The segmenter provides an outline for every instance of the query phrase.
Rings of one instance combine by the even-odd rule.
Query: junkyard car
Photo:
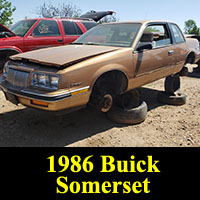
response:
[[[194,58],[194,63],[199,57],[199,45],[197,40],[191,39],[187,41],[180,29],[175,23],[159,21],[137,21],[135,22],[125,22],[105,24],[97,26],[85,33],[72,44],[60,47],[56,47],[38,50],[12,56],[10,60],[5,64],[3,76],[1,78],[0,86],[4,92],[7,99],[16,104],[20,103],[24,105],[44,110],[55,111],[67,109],[75,109],[85,107],[89,102],[97,107],[103,112],[108,112],[112,106],[115,98],[131,90],[167,76],[179,73],[182,69],[185,63],[190,57]]]

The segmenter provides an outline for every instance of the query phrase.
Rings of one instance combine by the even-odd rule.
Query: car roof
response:
[[[175,23],[173,22],[162,20],[136,20],[138,21],[134,20],[136,21],[128,21],[114,22],[108,23],[111,24],[117,24],[132,23],[138,23],[142,24],[155,23]]]
[[[77,21],[84,21],[97,23],[95,21],[91,19],[79,18],[65,18],[59,17],[57,18],[36,18],[22,19],[25,20],[59,20],[57,21],[62,20]]]

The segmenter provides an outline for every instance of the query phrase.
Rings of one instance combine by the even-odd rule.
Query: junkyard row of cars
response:
[[[174,22],[160,21],[138,21],[111,23],[98,25],[92,20],[58,19],[31,19],[21,21],[9,30],[2,26],[0,29],[2,32],[0,40],[6,44],[2,49],[1,60],[2,64],[6,63],[3,69],[3,74],[0,78],[0,87],[3,91],[7,100],[15,104],[21,103],[26,106],[49,111],[58,111],[65,110],[69,111],[76,110],[91,105],[101,112],[105,112],[110,119],[119,123],[134,124],[144,121],[148,110],[146,102],[141,101],[140,95],[137,88],[149,83],[165,77],[165,91],[158,94],[158,100],[164,103],[175,105],[181,105],[186,102],[186,98],[185,94],[179,92],[180,84],[180,76],[187,74],[186,63],[196,63],[200,58],[200,47],[197,38],[186,38],[178,26]],[[10,57],[7,62],[8,57],[13,54],[17,54]],[[30,51],[34,49],[38,50]]]

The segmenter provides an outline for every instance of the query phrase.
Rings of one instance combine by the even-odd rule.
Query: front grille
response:
[[[23,87],[27,87],[28,81],[29,72],[25,72],[23,71],[17,70],[10,68],[9,69],[7,75],[7,81],[13,85],[16,86]]]

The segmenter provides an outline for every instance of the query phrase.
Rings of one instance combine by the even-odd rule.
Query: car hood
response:
[[[0,32],[9,32],[14,36],[16,36],[16,34],[15,34],[10,30],[6,27],[4,25],[0,24]]]
[[[87,45],[64,45],[66,46],[61,46],[57,47],[42,49],[29,52],[21,54],[18,54],[11,57],[12,60],[26,60],[33,63],[38,63],[44,65],[59,67],[66,67],[88,59],[96,56],[100,55],[120,49],[120,47],[109,47],[105,46]]]

